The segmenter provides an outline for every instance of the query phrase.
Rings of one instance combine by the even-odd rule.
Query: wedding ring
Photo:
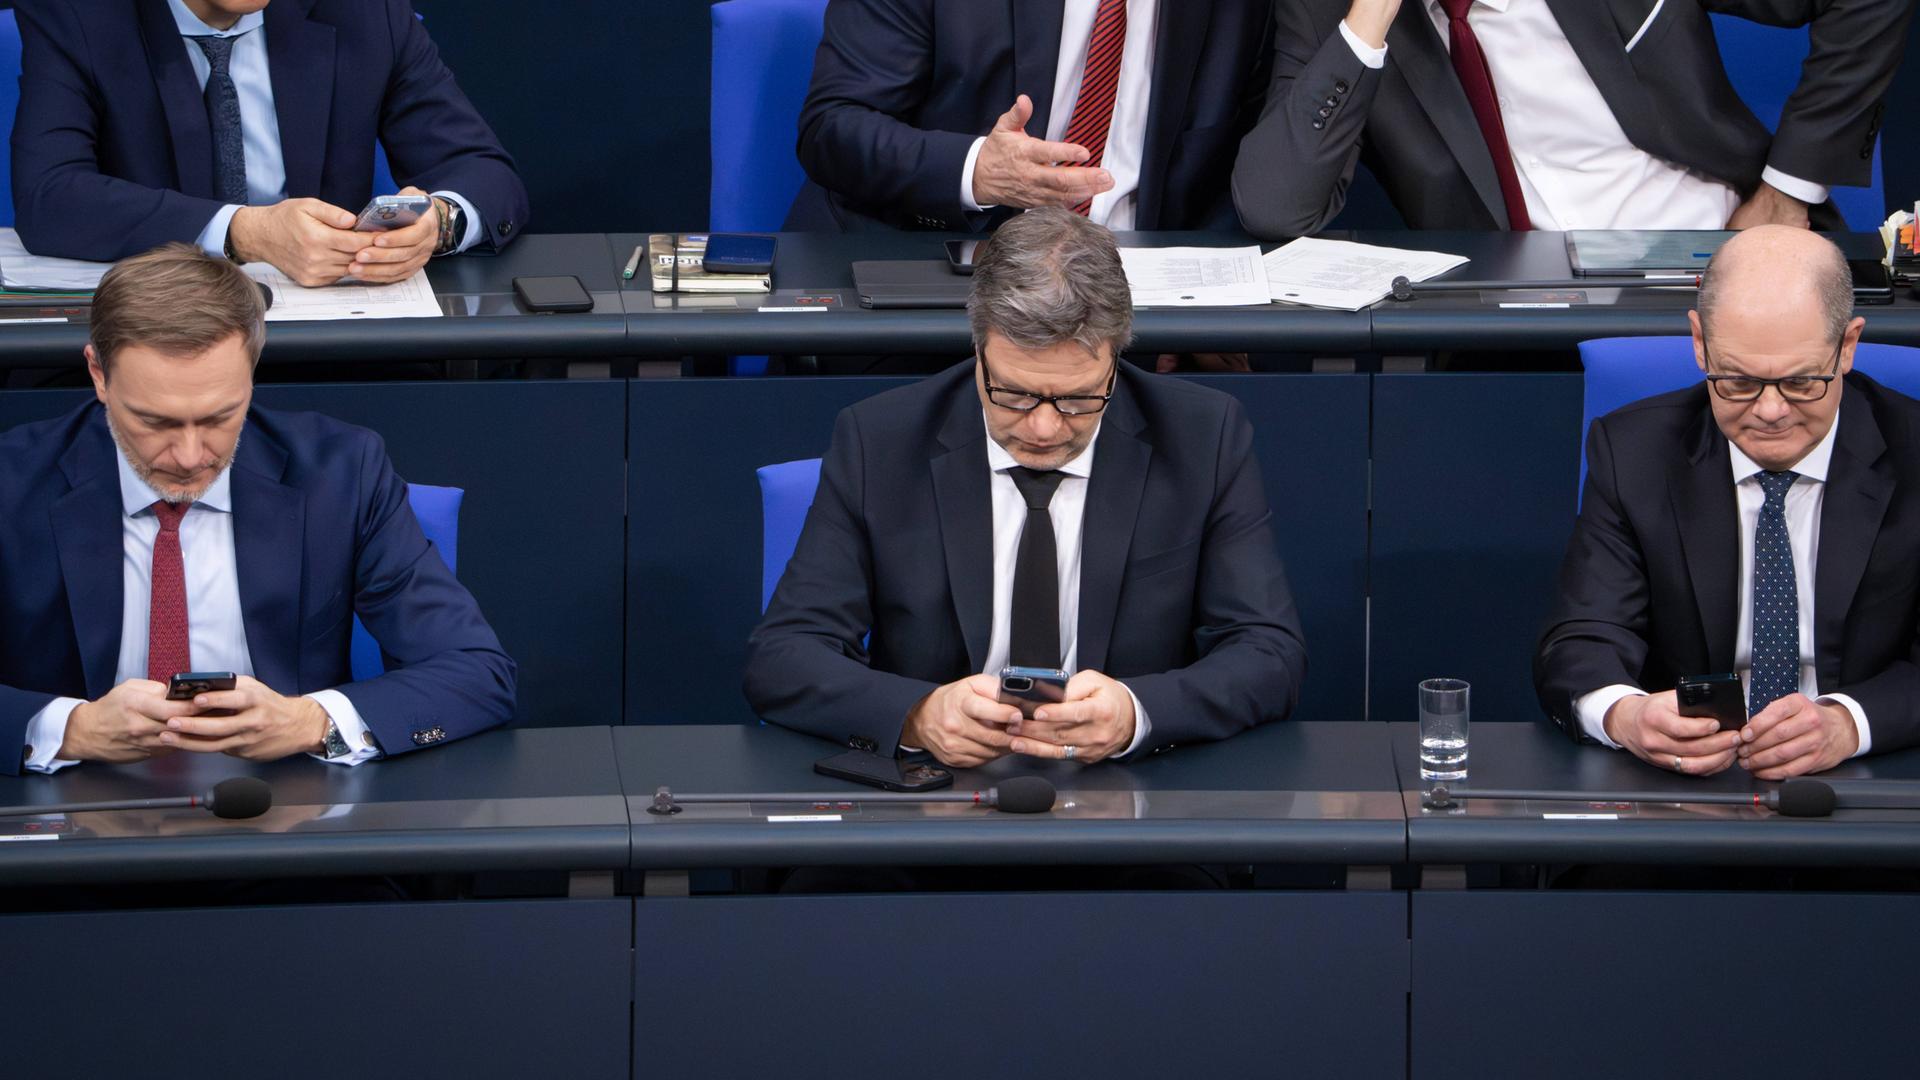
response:
[[[1075,760],[1077,755],[1077,746],[1073,745],[1066,745],[1063,749],[1063,758],[1066,760]]]
[[[1677,772],[1683,772],[1683,760],[1681,756],[1675,755],[1672,760],[1672,768]]]

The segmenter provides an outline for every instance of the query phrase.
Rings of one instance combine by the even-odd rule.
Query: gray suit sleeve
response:
[[[1363,131],[1382,73],[1364,65],[1339,33],[1317,30],[1305,5],[1283,0],[1275,8],[1276,24],[1272,79],[1260,119],[1242,141],[1232,175],[1233,202],[1244,228],[1258,238],[1270,240],[1310,234],[1323,228],[1341,209],[1360,154]]]

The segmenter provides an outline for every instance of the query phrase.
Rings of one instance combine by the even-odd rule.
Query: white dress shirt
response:
[[[1113,230],[1133,230],[1137,195],[1151,93],[1152,69],[1157,30],[1157,0],[1128,0],[1126,37],[1117,79],[1114,109],[1101,165],[1112,175],[1115,186],[1093,198],[1088,218]],[[1083,78],[1088,48],[1099,0],[1065,0],[1060,49],[1046,135],[1047,141],[1061,141],[1071,121]],[[987,209],[975,201],[973,189],[974,168],[985,137],[975,140],[965,161],[960,182],[961,204],[974,212]],[[1030,87],[1015,90],[1031,94]]]
[[[1854,757],[1869,752],[1872,743],[1865,709],[1847,694],[1819,695],[1817,687],[1815,625],[1815,579],[1824,491],[1839,422],[1838,415],[1824,438],[1790,470],[1800,474],[1785,496],[1785,513],[1795,572],[1800,653],[1799,692],[1818,703],[1843,705],[1854,721],[1859,745]],[[1730,442],[1731,471],[1739,513],[1739,583],[1735,665],[1745,687],[1750,687],[1752,646],[1754,534],[1765,497],[1757,477],[1764,470]],[[1645,694],[1639,688],[1618,683],[1581,696],[1574,705],[1582,730],[1607,746],[1619,747],[1604,731],[1605,713],[1623,697]]]
[[[1467,17],[1490,68],[1511,153],[1533,228],[1546,230],[1597,229],[1721,229],[1741,203],[1740,193],[1721,181],[1658,158],[1632,144],[1555,19],[1546,0],[1477,0]],[[1828,199],[1827,187],[1787,175],[1767,166],[1762,181],[1797,199],[1814,205]],[[1387,49],[1367,47],[1342,21],[1339,30],[1359,59],[1370,68],[1383,67]],[[1439,0],[1424,0],[1444,48],[1448,41],[1448,18]],[[1637,33],[1626,48],[1639,44]],[[1660,13],[1658,4],[1647,23]]]
[[[243,16],[227,29],[216,29],[197,18],[181,0],[169,0],[169,5],[199,86],[203,93],[211,72],[210,62],[198,44],[185,38],[204,36],[236,37],[229,59],[229,73],[235,85],[240,113],[249,206],[271,206],[287,199],[284,160],[268,62],[263,14],[257,11]],[[223,256],[231,219],[240,207],[229,204],[216,213],[195,241],[202,250],[216,257]],[[450,190],[432,193],[451,200],[463,208],[465,231],[456,251],[465,251],[479,239],[480,221],[470,202]],[[359,207],[343,207],[357,214]]]
[[[987,446],[993,519],[994,580],[992,621],[984,673],[997,678],[1009,661],[1013,580],[1020,539],[1029,509],[1009,471],[1020,464],[989,435]],[[1048,505],[1056,542],[1061,668],[1071,674],[1077,672],[1077,657],[1083,521],[1087,489],[1099,433],[1097,427],[1085,450],[1057,470],[1065,474]],[[1140,747],[1150,730],[1150,721],[1144,706],[1128,687],[1134,705],[1135,729],[1132,741],[1121,753],[1132,753]]]
[[[187,605],[190,654],[193,670],[253,675],[239,590],[233,532],[230,469],[223,472],[182,518],[179,530]],[[148,671],[152,552],[160,527],[152,507],[161,495],[134,473],[123,454],[115,453],[123,505],[122,622],[115,685],[133,679],[146,679]],[[68,718],[83,699],[56,698],[28,721],[25,740],[30,751],[23,765],[30,772],[51,773],[76,762],[55,757],[64,742]],[[307,694],[326,711],[352,752],[332,762],[355,766],[381,755],[369,730],[351,701],[334,689]]]

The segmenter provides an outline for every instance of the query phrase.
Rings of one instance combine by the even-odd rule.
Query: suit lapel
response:
[[[185,50],[193,46],[183,40],[166,0],[144,0],[138,7],[143,45],[167,122],[179,190],[185,194],[205,198],[215,197],[213,186],[211,134],[203,95]]]
[[[1609,11],[1609,5],[1591,0],[1546,0],[1557,23],[1629,140],[1640,149],[1652,151],[1657,147],[1657,125],[1652,131],[1642,126],[1658,116],[1645,97],[1625,45],[1628,38],[1621,36],[1620,21],[1615,15],[1633,18],[1627,11]],[[1651,5],[1639,4],[1645,9],[1627,33],[1630,37],[1651,10]]]
[[[1489,213],[1501,229],[1509,227],[1504,200],[1491,156],[1468,101],[1451,64],[1446,45],[1435,30],[1423,0],[1406,0],[1388,31],[1388,64],[1397,67]]]
[[[251,426],[231,473],[236,571],[248,648],[258,680],[287,694],[305,685],[300,679],[301,584],[304,576],[304,496],[279,482],[285,466],[285,452]]]
[[[1843,397],[1837,435],[1822,504],[1814,595],[1814,628],[1818,685],[1823,689],[1839,685],[1845,624],[1895,486],[1891,473],[1879,466],[1886,446],[1868,404],[1859,400],[1857,391]]]
[[[1188,7],[1165,0],[1158,7],[1150,98],[1135,216],[1138,227],[1146,228],[1158,223],[1163,192],[1164,174],[1184,124],[1191,87],[1206,38],[1213,8],[1211,4]]]
[[[1045,139],[1053,101],[1053,95],[1061,45],[1062,27],[1065,0],[1008,0],[1012,11],[1015,94],[1026,93],[1033,101],[1033,114],[1027,126],[1028,133],[1037,138]],[[1001,105],[995,105],[996,115],[1014,103],[1010,100]]]
[[[1692,434],[1692,453],[1671,468],[1669,491],[1703,631],[1710,670],[1718,672],[1734,671],[1740,543],[1737,504],[1726,440],[1712,420],[1706,401],[1700,400],[1700,414]]]
[[[307,19],[312,0],[282,1],[267,6],[264,27],[270,74],[286,178],[286,190],[288,197],[312,197],[320,195],[334,78],[335,31],[333,27]]]
[[[1081,670],[1105,670],[1124,571],[1139,514],[1152,455],[1151,445],[1140,437],[1144,422],[1132,399],[1132,374],[1124,368],[1113,400],[1107,408],[1098,439],[1083,518],[1077,666]]]
[[[993,588],[992,509],[985,444],[987,436],[972,378],[958,385],[955,399],[939,437],[941,447],[931,461],[947,575],[957,617],[965,640],[970,671],[981,671],[985,663],[991,629]]]
[[[60,464],[72,488],[53,505],[51,516],[59,560],[89,699],[100,698],[116,684],[124,601],[122,572],[123,546],[123,510],[114,450],[101,410],[97,410]]]

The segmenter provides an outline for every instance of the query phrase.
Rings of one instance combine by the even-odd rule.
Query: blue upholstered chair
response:
[[[815,51],[821,37],[826,0],[728,0],[712,5],[710,141],[711,175],[709,226],[712,231],[765,232],[779,229],[805,177],[795,154],[799,113],[809,84]]]
[[[761,467],[756,472],[762,492],[763,525],[762,610],[768,605],[795,548],[818,485],[822,459],[810,458]]]
[[[450,571],[457,569],[458,519],[465,491],[459,488],[409,484],[408,499],[425,536],[437,549]],[[385,672],[385,664],[378,644],[355,615],[351,643],[351,672],[355,681],[373,678]]]
[[[1580,483],[1583,491],[1587,465],[1584,455],[1586,435],[1594,419],[1630,402],[1692,385],[1701,378],[1688,336],[1602,338],[1580,342],[1579,351],[1585,372],[1581,446]],[[1920,348],[1863,343],[1856,350],[1854,367],[1890,388],[1910,396],[1920,397]]]
[[[10,134],[18,104],[22,47],[15,13],[10,5],[0,11],[0,121],[6,126],[1,130]],[[0,227],[11,227],[14,223],[14,212],[11,188],[10,163],[10,144],[0,143],[7,148],[0,152]]]

